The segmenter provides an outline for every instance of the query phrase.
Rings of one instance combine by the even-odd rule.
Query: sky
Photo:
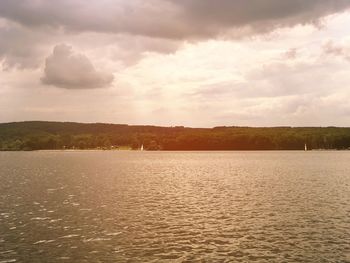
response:
[[[148,125],[203,127],[226,126],[350,126],[350,0],[340,0],[154,0],[0,0],[0,122],[7,122],[33,120],[118,123]]]

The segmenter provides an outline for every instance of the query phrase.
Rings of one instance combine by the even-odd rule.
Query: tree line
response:
[[[72,149],[132,149],[137,150],[143,145],[146,150],[182,150],[186,151],[193,150],[303,150],[306,143],[308,149],[331,149],[344,150],[350,148],[350,128],[322,127],[278,127],[266,128],[232,127],[198,128],[172,127],[142,126],[134,126],[115,124],[105,124],[99,123],[91,124],[56,122],[17,122],[0,124],[0,150],[5,151]]]

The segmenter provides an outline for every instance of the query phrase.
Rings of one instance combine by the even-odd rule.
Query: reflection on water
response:
[[[29,153],[0,153],[0,262],[204,262],[350,262],[350,152],[263,152],[209,153],[191,152],[187,153],[147,152],[33,152]]]

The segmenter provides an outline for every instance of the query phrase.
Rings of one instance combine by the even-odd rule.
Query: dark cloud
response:
[[[223,34],[243,35],[248,34],[265,33],[279,27],[291,26],[302,23],[314,23],[324,16],[343,11],[350,7],[350,0],[233,0],[150,0],[146,1],[140,0],[105,0],[101,1],[91,0],[62,0],[58,1],[50,0],[0,0],[0,16],[20,23],[27,26],[60,27],[69,30],[123,33],[163,38],[181,39],[214,37]]]
[[[112,37],[111,43],[114,47],[113,59],[122,61],[126,66],[135,63],[147,52],[167,53],[176,51],[184,40],[203,39],[222,37],[240,37],[269,32],[277,28],[292,26],[297,24],[316,23],[325,16],[347,10],[350,6],[350,0],[203,0],[100,0],[0,0],[0,60],[6,68],[16,67],[25,68],[38,67],[43,60],[43,54],[47,53],[46,49],[59,41],[70,41],[65,39],[54,41],[58,36],[67,37],[84,35],[79,33],[107,35]]]
[[[85,55],[73,53],[72,48],[64,43],[55,47],[52,54],[46,59],[45,69],[44,71],[45,75],[42,79],[43,84],[51,85],[62,88],[71,89],[87,89],[102,88],[110,85],[113,80],[113,75],[108,73],[101,72],[96,70],[90,60]]]
[[[298,24],[309,23],[313,23],[324,16],[342,11],[350,7],[350,2],[347,0],[298,0],[241,0],[221,0],[217,1],[207,0],[169,0],[181,7],[183,16],[189,22],[198,26],[204,25],[206,28],[210,28],[212,32],[221,32],[226,29],[249,27],[252,33],[266,32],[278,27],[291,26]]]
[[[28,27],[6,20],[0,21],[0,65],[7,70],[12,68],[25,69],[34,69],[41,66],[52,46],[57,43],[64,42],[74,43],[74,46],[88,46],[93,48],[97,46],[104,48],[110,59],[121,62],[123,65],[128,66],[135,64],[148,52],[161,53],[167,54],[177,51],[182,42],[177,40],[153,38],[144,36],[134,35],[121,35],[103,34],[92,32],[86,32],[82,34],[66,34],[63,32],[58,32],[53,28],[40,28]]]
[[[133,65],[141,59],[148,53],[154,53],[165,54],[174,53],[178,50],[182,43],[181,41],[166,39],[153,38],[142,36],[131,36],[119,35],[114,38],[111,47],[111,54],[113,60],[122,62],[124,65],[129,66]]]
[[[3,67],[7,69],[15,67],[22,68],[36,68],[41,62],[40,57],[42,50],[40,45],[36,45],[47,35],[42,32],[19,26],[12,23],[7,23],[3,22],[2,25],[0,22],[0,63],[2,60]]]

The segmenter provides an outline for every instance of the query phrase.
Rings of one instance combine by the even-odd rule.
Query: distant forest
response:
[[[132,149],[137,150],[143,145],[145,150],[266,150],[303,150],[305,143],[311,149],[335,149],[339,150],[350,149],[350,128],[329,127],[325,128],[314,127],[304,128],[280,127],[266,128],[232,127],[198,128],[142,126],[135,126],[112,124],[89,124],[57,122],[19,122],[0,124],[0,150],[4,151],[62,149]]]

